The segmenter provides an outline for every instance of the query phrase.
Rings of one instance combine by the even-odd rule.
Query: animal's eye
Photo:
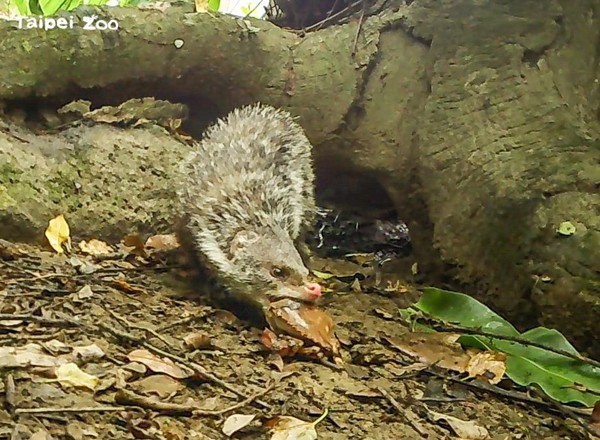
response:
[[[283,268],[277,266],[273,266],[271,270],[271,275],[276,278],[281,279],[286,277],[287,275],[287,271]]]

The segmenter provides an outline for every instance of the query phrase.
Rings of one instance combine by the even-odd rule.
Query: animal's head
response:
[[[231,242],[229,252],[232,269],[238,273],[241,286],[249,294],[263,294],[275,298],[287,297],[310,302],[314,301],[321,296],[321,288],[319,284],[308,282],[307,277],[309,273],[302,260],[299,253],[289,235],[282,229],[276,227],[272,228],[264,228],[257,231],[241,231],[237,233]]]

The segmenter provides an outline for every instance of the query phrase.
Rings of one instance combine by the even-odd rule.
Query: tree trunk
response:
[[[284,107],[296,114],[314,144],[319,180],[333,186],[341,174],[358,175],[384,189],[394,207],[410,225],[421,268],[432,268],[435,261],[452,264],[454,277],[508,317],[530,328],[540,322],[563,330],[578,345],[600,353],[597,323],[600,318],[600,221],[598,217],[600,169],[600,0],[562,1],[513,0],[478,2],[463,0],[417,0],[406,6],[397,2],[360,23],[354,22],[299,36],[263,22],[252,22],[253,29],[240,19],[188,13],[177,7],[166,12],[111,9],[105,14],[120,21],[118,33],[12,30],[3,22],[1,99],[7,101],[9,110],[35,100],[51,107],[75,98],[91,98],[95,104],[116,104],[128,98],[148,95],[188,104],[192,117],[191,127],[237,106],[257,100]],[[40,235],[47,220],[57,212],[65,212],[82,235],[119,235],[130,228],[169,229],[179,209],[173,203],[171,182],[176,178],[176,164],[190,147],[170,137],[165,130],[111,127],[104,125],[72,127],[56,134],[40,136],[8,122],[0,132],[0,154],[6,159],[0,174],[0,237]],[[567,220],[577,228],[573,235],[560,237],[555,228]],[[179,50],[172,43],[178,38],[185,42]]]

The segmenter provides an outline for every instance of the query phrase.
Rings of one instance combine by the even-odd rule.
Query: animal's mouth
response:
[[[299,302],[306,302],[310,303],[315,301],[321,297],[321,286],[316,283],[308,283],[301,286],[284,286],[267,293],[267,296],[271,302],[287,298]]]

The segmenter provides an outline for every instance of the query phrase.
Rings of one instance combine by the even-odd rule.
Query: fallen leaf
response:
[[[104,242],[96,239],[92,239],[88,241],[81,241],[79,244],[79,248],[83,253],[95,256],[101,255],[105,255],[113,253],[111,246]]]
[[[41,346],[37,344],[28,344],[22,347],[0,347],[0,368],[21,368],[30,366],[45,367],[52,367],[59,366],[62,362],[59,358],[46,354]]]
[[[327,416],[328,412],[326,409],[325,411],[315,422],[308,422],[289,416],[279,416],[267,422],[267,426],[271,428],[272,435],[271,440],[315,440],[318,438],[316,430],[316,425],[322,421]]]
[[[65,219],[63,214],[61,214],[49,221],[49,224],[45,232],[45,235],[49,243],[57,253],[62,254],[64,251],[62,246],[65,245],[65,249],[69,251],[71,250],[70,231],[69,227]]]
[[[73,353],[76,358],[81,360],[84,363],[95,361],[102,359],[105,355],[104,351],[96,344],[92,343],[92,344],[85,346],[73,347]]]
[[[133,351],[128,354],[128,359],[132,362],[137,362],[142,364],[149,368],[152,371],[158,373],[163,373],[176,379],[184,379],[190,377],[190,374],[186,374],[182,369],[173,363],[170,359],[166,358],[161,359],[150,352],[146,350],[139,349]]]
[[[306,341],[309,341],[335,355],[339,354],[339,342],[335,336],[333,320],[328,314],[317,308],[309,305],[296,303],[296,302],[284,300],[273,303],[265,312],[265,318],[272,329],[276,332],[284,333],[293,337],[299,338]]]
[[[49,433],[42,429],[40,429],[34,433],[29,439],[30,440],[50,440],[51,438],[49,434]]]
[[[94,293],[89,285],[86,285],[80,289],[75,295],[77,299],[81,300],[85,300],[91,298],[94,294]]]
[[[466,369],[470,377],[478,378],[492,384],[498,384],[503,377],[506,370],[506,355],[502,353],[489,351],[468,350],[469,355],[471,356]]]
[[[213,347],[212,340],[208,334],[199,332],[187,334],[184,338],[184,343],[186,347],[194,349],[204,349]]]
[[[84,372],[74,363],[66,363],[57,368],[56,373],[57,380],[64,386],[81,387],[87,388],[94,391],[100,383],[100,379],[94,376]]]
[[[123,238],[121,242],[126,249],[132,254],[144,257],[146,256],[146,252],[144,248],[144,242],[141,237],[137,234],[129,234]]]
[[[229,437],[234,433],[245,427],[253,421],[256,416],[252,415],[235,414],[228,417],[225,421],[223,425],[222,432]]]
[[[144,289],[134,286],[122,279],[115,279],[113,283],[118,289],[126,293],[128,293],[136,295],[141,295],[147,293]]]
[[[473,440],[483,440],[489,438],[489,432],[483,427],[479,426],[474,422],[461,420],[455,417],[429,410],[429,412],[435,421],[442,420],[448,423],[456,435],[464,439]]]
[[[161,374],[156,374],[144,378],[134,383],[147,394],[153,393],[157,395],[162,399],[164,399],[176,393],[182,386],[180,382],[167,375]]]
[[[180,247],[177,237],[173,234],[168,234],[164,235],[157,235],[149,237],[146,241],[145,247],[158,250],[171,250]]]
[[[576,227],[570,221],[567,221],[560,223],[556,230],[557,233],[564,236],[568,236],[573,235],[576,231]]]
[[[269,350],[276,353],[281,357],[290,357],[296,355],[301,350],[304,345],[303,341],[299,339],[288,336],[284,337],[279,336],[269,329],[265,329],[260,336],[260,343]]]
[[[466,372],[471,357],[461,346],[458,342],[459,335],[446,333],[409,332],[399,337],[384,337],[391,345],[391,346],[414,358],[420,363],[424,363],[428,365],[434,365],[447,369],[460,372]]]
[[[79,273],[84,274],[91,274],[97,271],[99,267],[87,261],[82,260],[75,256],[69,257],[69,262],[73,267],[77,269]]]

